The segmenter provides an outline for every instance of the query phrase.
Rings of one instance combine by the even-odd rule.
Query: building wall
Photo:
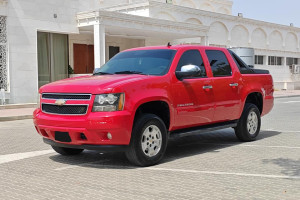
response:
[[[228,0],[172,0],[173,4],[176,5],[192,8],[208,11],[212,12],[221,13],[229,15],[231,15],[232,11],[232,2]]]
[[[103,8],[110,7],[114,6],[123,5],[134,3],[141,3],[147,1],[145,0],[95,0],[96,8]],[[165,3],[167,1],[163,0],[157,0]]]
[[[93,40],[93,34],[79,34],[76,21],[76,13],[116,5],[139,2],[144,2],[144,0],[32,0],[0,0],[0,15],[7,16],[7,34],[9,81],[10,85],[8,97],[10,97],[9,103],[23,103],[36,102],[38,95],[37,40],[37,31],[52,32],[70,34],[70,65],[72,66],[73,51],[72,49],[73,43],[86,43],[91,44]],[[300,58],[300,28],[285,26],[252,20],[231,16],[232,1],[226,0],[173,0],[170,6],[155,6],[145,10],[141,13],[150,17],[210,26],[210,30],[208,34],[208,40],[211,45],[215,45],[227,47],[251,47],[255,49],[255,54],[267,57],[272,56]],[[139,46],[165,44],[167,43],[157,38],[147,38],[143,40],[124,38],[117,38],[108,36],[106,39],[107,45],[120,46],[120,50]],[[266,62],[258,67],[270,70],[276,82],[299,80],[291,75],[289,67],[284,64],[281,66],[271,66]],[[198,38],[194,42],[188,39],[189,43],[200,43]],[[108,53],[106,53],[106,61],[108,58]],[[162,3],[166,0],[158,0]]]
[[[90,9],[94,4],[93,0],[87,0],[83,1],[79,0],[51,0],[47,1],[41,0],[9,0],[6,5],[1,7],[0,11],[0,15],[7,16],[7,30],[9,55],[10,85],[10,99],[9,103],[23,103],[36,102],[38,97],[37,44],[37,31],[64,33],[78,33],[75,17],[77,12]],[[57,18],[53,17],[56,13]]]
[[[287,57],[300,58],[300,29],[292,26],[286,26],[248,19],[242,17],[226,15],[217,13],[207,12],[199,10],[192,10],[176,6],[166,6],[164,7],[154,6],[150,8],[149,14],[152,17],[171,20],[179,22],[185,22],[209,26],[210,28],[208,35],[208,43],[213,46],[230,47],[249,47],[255,49],[255,55],[264,55],[266,62],[262,65],[255,65],[259,68],[268,69],[271,73],[275,82],[290,82],[296,80],[295,75],[291,75],[290,66],[287,66],[285,62]],[[268,64],[268,56],[276,56],[282,58],[282,64],[277,66],[271,65]],[[190,39],[183,39],[180,43],[191,43]]]
[[[119,46],[121,51],[132,48],[145,46],[145,40],[143,39],[121,38],[123,37],[110,36],[106,35],[106,51],[105,53],[106,61],[110,60],[109,59],[109,46]],[[73,54],[73,45],[74,43],[78,44],[82,44],[93,45],[94,43],[94,37],[93,33],[89,33],[83,32],[85,33],[75,34],[70,34],[69,37],[69,63],[72,68],[74,67]]]

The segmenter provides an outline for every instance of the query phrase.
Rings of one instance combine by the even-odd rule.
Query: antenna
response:
[[[167,45],[168,47],[172,46],[169,41]]]

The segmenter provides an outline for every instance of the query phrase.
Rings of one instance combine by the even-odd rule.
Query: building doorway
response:
[[[68,77],[68,35],[62,34],[51,33],[43,32],[37,32],[37,40],[38,62],[38,86],[40,87],[46,84],[54,81],[63,79]]]
[[[74,73],[76,74],[80,74],[93,73],[94,67],[94,45],[78,44],[73,44],[73,48],[74,54],[73,58],[74,66]]]
[[[120,52],[120,47],[118,46],[109,46],[109,59],[110,59],[118,53]]]

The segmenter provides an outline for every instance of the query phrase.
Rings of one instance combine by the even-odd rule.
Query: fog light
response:
[[[112,138],[112,137],[111,133],[107,133],[107,137],[110,141]]]

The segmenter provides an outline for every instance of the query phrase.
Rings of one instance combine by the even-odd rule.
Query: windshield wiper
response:
[[[136,71],[132,71],[126,70],[128,71],[123,71],[115,72],[115,74],[136,74],[147,75],[142,73],[143,72]]]
[[[92,75],[111,75],[113,73],[101,72],[97,72]]]

